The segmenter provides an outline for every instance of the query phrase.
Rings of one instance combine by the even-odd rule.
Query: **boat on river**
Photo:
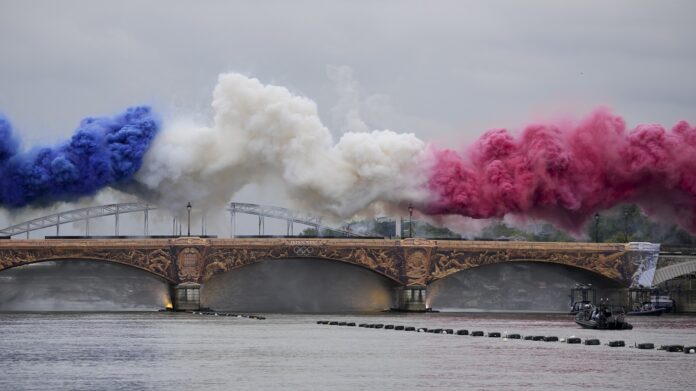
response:
[[[627,316],[659,316],[666,312],[668,308],[660,307],[656,307],[652,302],[648,301],[636,308],[632,311],[627,312]]]
[[[629,330],[633,328],[631,324],[625,321],[625,311],[623,306],[605,304],[595,305],[587,304],[581,311],[576,314],[575,322],[583,328],[605,330]]]

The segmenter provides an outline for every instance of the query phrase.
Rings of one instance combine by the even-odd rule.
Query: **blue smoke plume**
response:
[[[47,147],[34,148],[26,152],[19,151],[19,141],[13,136],[11,123],[0,113],[0,207],[15,208],[35,203],[46,204],[57,201],[70,201],[83,196],[92,195],[104,187],[125,184],[129,181],[141,166],[143,158],[159,128],[159,124],[147,106],[129,107],[125,112],[110,118],[105,117],[87,118],[82,121],[70,140],[51,148]]]

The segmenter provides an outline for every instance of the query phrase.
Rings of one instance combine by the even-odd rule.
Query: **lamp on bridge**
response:
[[[187,207],[186,205],[188,215],[187,234],[187,236],[191,237],[190,236],[190,223],[191,211],[192,207],[191,202],[188,202]]]
[[[409,212],[409,237],[412,238],[413,236],[412,220],[413,208],[412,204],[409,204],[408,210]]]
[[[595,224],[595,242],[598,243],[599,241],[599,226],[600,216],[597,212],[594,216]]]

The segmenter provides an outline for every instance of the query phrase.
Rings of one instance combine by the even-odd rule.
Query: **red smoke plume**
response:
[[[649,212],[674,216],[680,225],[692,232],[696,232],[696,129],[682,120],[668,132],[661,125],[641,125],[627,132],[624,120],[607,109],[598,109],[581,122],[552,124],[534,124],[527,126],[517,138],[504,129],[488,130],[464,155],[449,149],[432,149],[435,161],[428,182],[429,189],[436,195],[436,200],[425,207],[428,214],[457,214],[478,218],[501,217],[509,213],[547,220],[567,229],[578,231],[587,219],[599,210],[606,209],[623,202],[636,202]]]

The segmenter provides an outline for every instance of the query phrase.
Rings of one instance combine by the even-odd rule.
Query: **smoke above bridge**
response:
[[[127,184],[141,166],[143,157],[158,130],[158,123],[153,116],[149,107],[142,106],[130,108],[115,117],[91,117],[83,120],[70,140],[53,147],[40,147],[21,152],[19,140],[14,136],[12,126],[8,119],[0,114],[0,206],[7,208],[16,208],[26,206],[33,203],[48,204],[58,201],[71,201],[83,196],[93,195],[98,191],[106,187]]]
[[[428,188],[436,197],[436,201],[424,205],[426,212],[434,214],[457,214],[478,218],[499,217],[512,214],[544,219],[567,229],[576,230],[594,213],[624,202],[632,202],[640,205],[650,214],[676,219],[679,224],[691,232],[696,232],[696,129],[684,121],[680,122],[669,131],[659,125],[641,125],[630,131],[626,129],[625,121],[603,107],[580,121],[560,121],[555,124],[530,124],[516,137],[504,129],[489,130],[465,152],[432,149],[431,154],[435,161],[429,174]]]
[[[258,80],[234,73],[222,74],[213,93],[214,119],[207,126],[186,118],[169,119],[160,130],[148,107],[137,107],[115,117],[84,120],[70,141],[57,147],[20,152],[8,121],[0,116],[0,205],[11,209],[37,202],[72,199],[93,193],[105,186],[125,188],[163,207],[178,208],[190,200],[198,205],[221,206],[247,184],[272,180],[281,185],[296,207],[337,218],[346,218],[360,212],[412,205],[428,215],[459,215],[477,218],[501,217],[507,215],[544,219],[569,230],[577,230],[595,213],[624,202],[636,202],[652,215],[672,217],[691,232],[696,232],[696,129],[683,121],[668,130],[659,125],[642,125],[628,130],[624,120],[602,107],[583,119],[531,124],[514,133],[501,128],[488,131],[468,148],[459,150],[442,148],[407,134],[386,130],[344,133],[337,141],[321,122],[315,102],[279,86],[265,85]]]

